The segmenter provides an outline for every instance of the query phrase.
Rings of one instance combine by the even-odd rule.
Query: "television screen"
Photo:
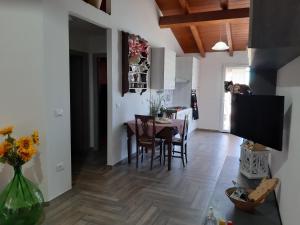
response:
[[[283,123],[284,117],[284,97],[282,96],[253,95],[248,96],[244,95],[232,95],[231,127],[231,134],[233,134],[248,140],[254,141],[255,142],[277,150],[282,150]]]

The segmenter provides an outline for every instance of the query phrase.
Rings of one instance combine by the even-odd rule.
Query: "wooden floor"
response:
[[[151,172],[149,160],[145,160],[138,170],[135,167],[135,160],[129,167],[126,162],[112,168],[99,168],[92,166],[87,166],[83,167],[79,175],[77,175],[73,189],[50,203],[46,210],[46,218],[42,225],[122,225],[177,225],[181,224],[192,225],[201,225],[224,163],[227,156],[238,157],[239,149],[240,139],[227,134],[197,131],[190,136],[188,150],[188,164],[186,168],[183,168],[180,159],[172,159],[173,165],[172,171],[167,171],[167,166],[160,166],[158,161],[154,163],[154,168]]]

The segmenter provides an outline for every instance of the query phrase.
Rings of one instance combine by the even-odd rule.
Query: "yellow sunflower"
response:
[[[20,137],[17,141],[17,147],[20,149],[28,150],[28,149],[32,148],[33,144],[33,141],[31,137],[27,136],[22,136],[24,137]]]
[[[40,144],[39,135],[38,131],[36,130],[35,130],[32,135],[32,139],[34,144],[39,145]]]
[[[2,144],[1,142],[0,147],[0,158],[3,157],[6,152],[6,149],[3,142]]]
[[[11,150],[13,146],[12,145],[12,144],[6,141],[5,141],[1,143],[0,146],[0,157],[3,157],[5,153],[6,153],[10,150]]]
[[[9,127],[5,127],[1,129],[0,130],[0,135],[4,135],[2,136],[8,135],[12,133],[14,128],[13,126],[7,126]]]
[[[36,147],[35,149],[34,144],[32,138],[28,136],[25,136],[20,138],[17,140],[17,144],[18,152],[17,150],[18,155],[22,158],[22,160],[26,162],[30,160],[32,157],[32,156],[36,154]]]
[[[18,154],[24,162],[26,162],[30,160],[31,160],[31,159],[36,153],[36,149],[33,145],[32,147],[28,149],[20,148],[19,148],[17,152]]]

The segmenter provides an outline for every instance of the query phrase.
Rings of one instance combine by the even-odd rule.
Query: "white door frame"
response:
[[[223,64],[222,67],[222,83],[221,87],[222,87],[221,91],[222,95],[220,99],[220,106],[221,108],[220,113],[219,130],[221,132],[229,133],[227,132],[229,131],[223,130],[223,126],[224,110],[224,84],[226,76],[226,68],[230,67],[237,68],[246,67],[244,68],[249,67],[249,65],[243,64]]]

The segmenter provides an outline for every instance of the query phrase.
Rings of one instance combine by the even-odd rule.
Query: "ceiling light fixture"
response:
[[[212,50],[217,51],[224,51],[229,49],[229,47],[226,43],[222,41],[221,36],[221,27],[220,29],[220,39],[212,48]]]

